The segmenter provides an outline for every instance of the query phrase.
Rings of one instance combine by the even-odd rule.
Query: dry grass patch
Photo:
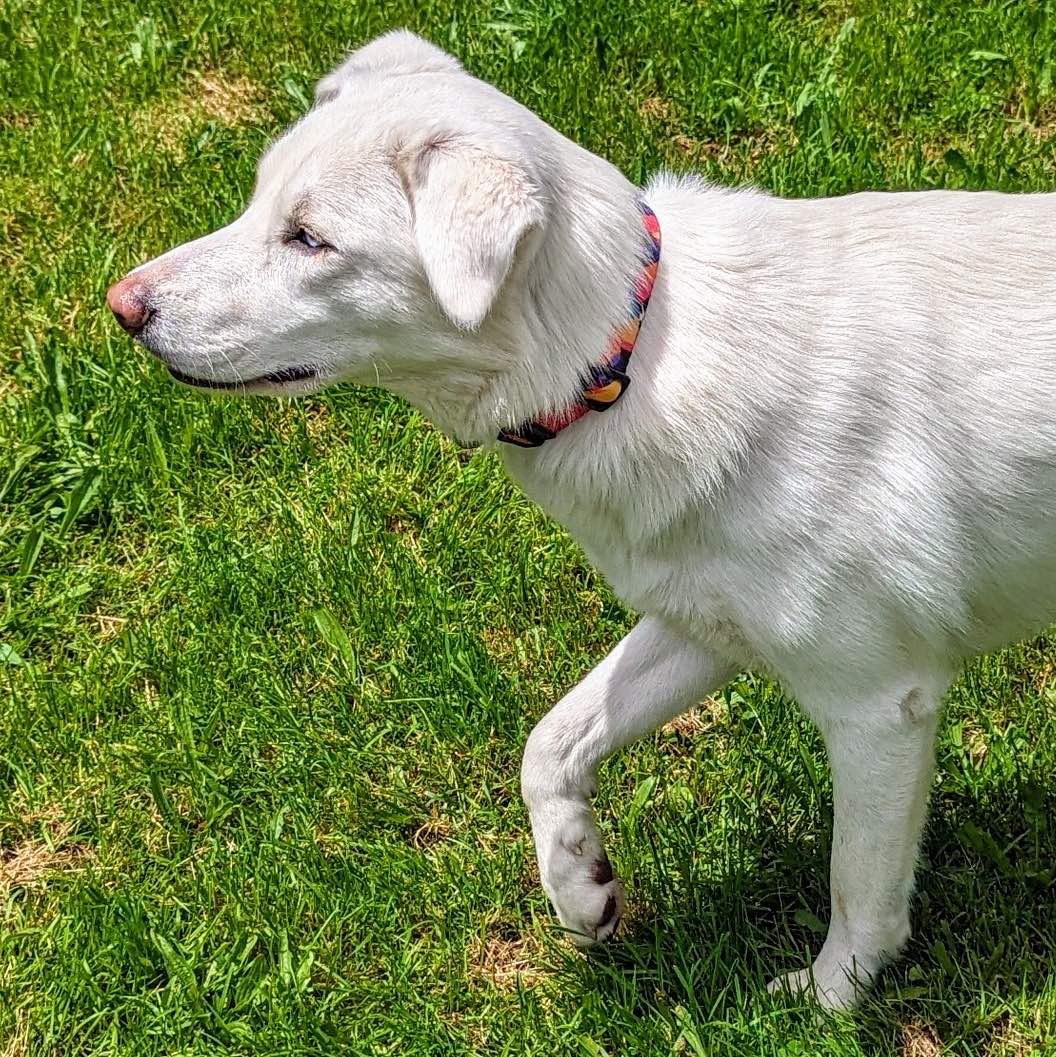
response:
[[[73,829],[72,824],[63,818],[56,807],[34,813],[25,820],[30,824],[39,823],[43,835],[38,838],[25,839],[10,847],[0,851],[0,891],[7,893],[15,888],[34,888],[44,884],[51,875],[81,869],[90,855],[85,845],[67,842]]]
[[[397,537],[419,569],[425,571],[429,570],[429,563],[425,556],[419,526],[412,521],[393,514],[386,520],[386,530]]]
[[[257,123],[264,119],[263,94],[260,86],[244,77],[225,77],[215,71],[207,74],[197,74],[192,82],[174,99],[159,100],[133,114],[132,122],[136,132],[154,142],[158,148],[180,160],[185,156],[184,140],[189,132],[213,121],[228,127]]]
[[[641,116],[647,120],[656,121],[665,121],[670,118],[672,111],[670,102],[657,95],[652,95],[643,100],[638,109]]]
[[[785,128],[772,128],[746,134],[733,135],[727,140],[710,139],[701,140],[682,134],[673,135],[670,142],[680,155],[696,163],[711,162],[729,164],[735,160],[756,165],[765,157],[782,150],[793,151],[798,145],[798,138],[793,130]]]
[[[444,841],[451,834],[451,825],[447,820],[439,816],[434,810],[428,819],[413,832],[410,839],[412,846],[421,850],[426,849]]]
[[[511,991],[521,987],[532,987],[541,982],[548,974],[540,965],[541,946],[534,936],[520,934],[513,926],[506,924],[492,924],[488,929],[484,938],[474,937],[468,949],[469,974],[471,979],[487,982],[500,991]]]
[[[261,91],[258,86],[244,77],[226,79],[216,74],[199,76],[196,88],[186,94],[191,97],[197,97],[199,107],[204,114],[227,125],[233,125],[252,122],[260,116]]]
[[[520,649],[518,639],[509,627],[493,625],[484,628],[481,632],[481,640],[489,656],[501,670],[520,669],[527,667],[524,651]]]
[[[42,230],[46,224],[48,238],[54,237],[49,250],[53,255],[70,240],[61,232],[55,207],[53,191],[43,182],[21,179],[15,179],[0,184],[0,200],[4,203],[0,210],[0,267],[22,270],[32,250],[43,244]]]
[[[729,145],[719,140],[701,140],[682,134],[673,135],[671,142],[680,153],[694,160],[705,159],[716,160],[720,159],[729,152]]]
[[[10,398],[11,400],[24,396],[24,389],[22,385],[14,379],[14,377],[9,374],[0,378],[0,403],[6,402]]]
[[[794,131],[784,127],[735,132],[724,138],[697,139],[679,130],[679,123],[675,118],[673,105],[659,94],[651,94],[638,105],[639,115],[662,135],[666,133],[674,154],[695,163],[727,163],[735,157],[743,157],[746,151],[748,160],[754,163],[784,147],[794,148],[798,142]]]
[[[553,670],[554,662],[552,644],[541,628],[529,628],[518,635],[508,626],[497,622],[488,624],[480,633],[480,640],[490,658],[498,669],[505,674],[525,674],[539,680],[539,685],[544,696],[555,703],[568,688],[558,687],[544,680],[547,673]]]
[[[714,697],[709,697],[697,706],[671,720],[660,728],[662,733],[676,736],[681,739],[693,738],[712,729],[727,720],[728,712],[725,703]]]
[[[313,404],[305,407],[303,413],[306,420],[307,431],[312,440],[319,440],[333,436],[335,428],[332,412],[328,405],[322,404]]]
[[[974,723],[969,722],[965,724],[962,730],[962,739],[965,751],[975,766],[980,766],[986,758],[989,752],[989,741],[987,733]]]
[[[1032,114],[1024,98],[1021,90],[1006,102],[1003,112],[1010,121],[1012,127],[1029,135],[1037,142],[1043,142],[1056,135],[1056,96],[1042,100]]]
[[[1036,691],[1040,693],[1044,692],[1050,685],[1056,672],[1056,665],[1049,661],[1045,660],[1040,665],[1032,674],[1031,682]]]
[[[19,1007],[14,1012],[14,1023],[9,1033],[0,1040],[0,1057],[29,1057],[30,1053],[29,1032],[29,1017],[25,1007]]]
[[[34,122],[34,116],[29,111],[23,110],[9,109],[0,112],[0,129],[9,129],[19,131],[26,131],[31,128]]]
[[[1052,1051],[1053,1038],[1051,1021],[1045,1014],[1042,1008],[1038,1007],[1034,1011],[1032,1028],[1014,1023],[1010,1014],[1005,1014],[994,1024],[991,1038],[984,1051],[985,1057],[1039,1057]]]
[[[944,1051],[943,1045],[933,1028],[918,1021],[914,1021],[903,1027],[901,1040],[902,1048],[902,1057],[939,1057]]]
[[[127,622],[126,618],[114,615],[96,612],[89,615],[94,624],[100,638],[104,640],[110,639],[117,635]]]

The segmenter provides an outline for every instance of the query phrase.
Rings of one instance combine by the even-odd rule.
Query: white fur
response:
[[[659,278],[630,368],[632,387],[608,413],[589,415],[537,450],[500,446],[510,475],[572,533],[642,623],[536,727],[527,744],[523,780],[545,886],[563,923],[586,941],[607,936],[622,905],[618,882],[609,879],[589,804],[596,768],[608,754],[696,702],[744,666],[775,675],[822,730],[833,766],[835,807],[829,935],[813,967],[780,982],[795,989],[811,985],[823,1005],[845,1007],[909,935],[908,903],[942,697],[965,659],[1040,630],[1056,612],[1056,196],[938,192],[792,201],[662,175],[640,193],[614,167],[576,146],[433,46],[403,32],[370,43],[320,83],[317,107],[267,152],[251,205],[231,226],[147,264],[138,273],[155,314],[142,340],[182,373],[287,394],[342,380],[384,385],[419,405],[442,429],[467,441],[490,443],[497,430],[567,403],[620,320],[643,241],[636,201],[641,193],[659,217],[663,241]],[[280,240],[289,213],[301,198],[312,229],[337,249],[315,256]],[[287,385],[253,380],[282,367],[314,365],[316,378]]]

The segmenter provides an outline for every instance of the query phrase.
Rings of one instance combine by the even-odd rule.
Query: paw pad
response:
[[[607,884],[613,880],[614,875],[612,867],[610,862],[606,856],[598,860],[593,864],[591,876],[593,880],[596,884],[603,885]]]

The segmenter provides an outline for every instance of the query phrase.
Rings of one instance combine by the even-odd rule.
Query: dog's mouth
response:
[[[176,380],[186,385],[217,390],[233,390],[242,391],[261,384],[282,386],[297,382],[307,381],[317,378],[318,369],[311,366],[289,367],[258,377],[236,381],[224,381],[194,377],[167,365],[170,375]]]

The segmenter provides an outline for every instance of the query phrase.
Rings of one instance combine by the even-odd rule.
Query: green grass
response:
[[[767,999],[763,982],[817,950],[825,914],[830,797],[820,740],[772,685],[744,675],[689,721],[623,752],[602,769],[599,817],[632,901],[627,929],[607,950],[585,958],[563,944],[541,895],[517,783],[519,753],[532,724],[632,623],[569,540],[510,487],[494,457],[461,453],[400,402],[381,393],[340,390],[296,404],[204,399],[177,388],[118,332],[103,306],[104,288],[130,265],[233,217],[251,187],[255,156],[306,104],[313,83],[348,47],[396,24],[416,28],[638,181],[662,165],[798,195],[909,187],[1056,189],[1056,10],[1051,3],[844,2],[640,0],[636,3],[185,0],[180,4],[9,0],[0,7],[0,887],[0,1052],[9,1057],[87,1054],[576,1054],[1020,1056],[1056,1053],[1053,643],[1046,639],[974,665],[951,694],[910,949],[857,1015],[816,1027],[809,1012]]]

